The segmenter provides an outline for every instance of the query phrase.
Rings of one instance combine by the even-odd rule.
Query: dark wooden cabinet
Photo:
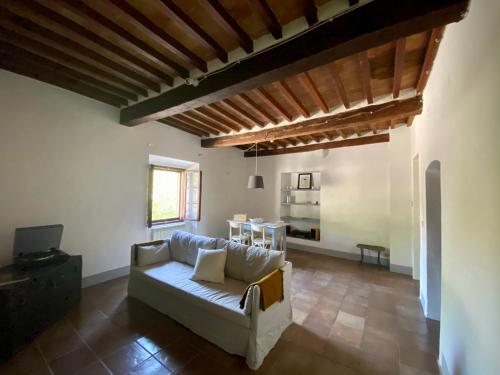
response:
[[[0,269],[0,361],[7,359],[29,342],[47,327],[64,316],[67,311],[79,302],[81,295],[82,265],[82,256],[59,256],[49,264],[28,268],[11,265]]]

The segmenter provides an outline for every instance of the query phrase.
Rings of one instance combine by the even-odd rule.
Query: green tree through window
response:
[[[162,168],[153,168],[152,185],[152,209],[151,211],[153,224],[154,223],[179,220],[181,212],[181,172]]]

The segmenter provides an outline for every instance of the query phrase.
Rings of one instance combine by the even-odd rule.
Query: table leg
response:
[[[380,256],[380,251],[378,251],[378,261],[377,259],[378,265],[381,265]]]
[[[364,249],[362,248],[360,248],[361,254],[361,258],[360,262],[363,263],[364,259]]]
[[[276,231],[277,230],[273,228],[272,230],[271,228],[272,238],[272,243],[271,247],[273,250],[277,250]]]
[[[286,253],[287,247],[287,240],[286,231],[286,227],[282,227],[282,241],[283,247],[282,251],[285,251]]]

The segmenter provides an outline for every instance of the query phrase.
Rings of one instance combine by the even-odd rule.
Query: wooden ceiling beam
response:
[[[321,139],[322,140],[327,140],[331,141],[332,140],[332,136],[328,133],[326,132],[322,132],[324,133],[320,133]]]
[[[109,18],[109,14],[114,11],[110,2],[104,1],[81,0],[81,2],[74,1],[70,2],[73,7],[82,14],[93,20],[94,20],[107,29],[110,30],[121,38],[140,50],[152,56],[173,69],[182,77],[185,78],[189,77],[189,70],[180,64],[165,55],[140,39],[115,22],[112,18]],[[172,46],[165,43],[164,46],[172,51],[175,51]]]
[[[117,57],[120,62],[126,65],[130,64],[149,74],[162,79],[167,84],[173,86],[173,78],[163,71],[149,64],[145,61],[137,57],[128,51],[120,47],[97,34],[83,27],[70,19],[63,16],[55,11],[73,10],[64,4],[48,2],[47,6],[29,1],[30,6],[35,8],[33,11],[44,15],[58,24],[51,24],[54,31],[76,41],[80,40],[73,37],[76,35],[83,37],[106,50],[107,50]],[[94,48],[88,44],[85,44],[88,48]],[[62,25],[67,30],[61,29]]]
[[[161,123],[178,129],[186,132],[190,133],[199,137],[204,136],[208,136],[209,134],[198,129],[189,126],[172,118],[166,118],[168,119],[164,119],[156,120]]]
[[[381,135],[370,136],[339,141],[317,143],[309,145],[283,148],[281,148],[274,150],[268,150],[260,152],[259,157],[266,156],[271,156],[305,152],[328,149],[347,147],[358,146],[370,144],[389,142],[390,139],[389,134],[379,134]],[[243,157],[255,157],[255,153],[245,152]]]
[[[306,136],[304,136],[308,138],[310,142],[319,142],[319,138],[320,139],[318,134],[311,134]]]
[[[107,92],[125,99],[137,100],[138,98],[136,94],[130,92],[95,78],[89,75],[81,73],[78,71],[67,67],[63,65],[32,53],[19,47],[14,44],[0,42],[0,51],[7,55],[19,57],[21,59],[30,61],[40,66],[45,67],[54,71],[65,75],[66,76],[73,77],[79,81],[90,85]],[[128,104],[126,100],[123,104],[124,105]],[[2,39],[2,35],[0,35],[0,39]]]
[[[254,126],[263,127],[265,124],[250,113],[246,111],[237,105],[232,101],[229,99],[225,99],[217,103],[222,105],[236,113],[244,118],[248,121]]]
[[[216,127],[214,127],[202,121],[199,121],[190,116],[185,113],[180,114],[176,115],[173,117],[181,120],[185,123],[187,123],[194,127],[198,128],[211,134],[218,135],[220,134],[220,130]]]
[[[373,96],[371,82],[371,78],[370,63],[368,57],[367,50],[362,52],[358,53],[358,61],[360,72],[361,78],[366,99],[369,105],[373,103]]]
[[[245,52],[249,53],[253,53],[253,41],[250,37],[239,25],[219,2],[218,0],[205,0],[204,2],[206,5],[206,9],[208,13],[212,18],[216,20],[219,25],[229,34],[237,40]]]
[[[88,75],[94,78],[116,87],[128,93],[133,96],[137,94],[143,95],[147,95],[147,91],[143,88],[130,83],[115,74],[108,72],[76,58],[71,55],[60,51],[46,44],[42,43],[45,39],[34,33],[26,33],[42,41],[34,40],[30,38],[3,28],[5,19],[0,18],[0,39],[8,43],[14,43],[19,47],[31,53],[49,60],[56,63],[77,71],[82,74]],[[17,26],[13,28],[18,30]],[[23,32],[21,28],[18,29]]]
[[[274,140],[273,143],[281,147],[286,147],[288,146],[288,142],[285,140]]]
[[[339,132],[334,130],[335,131],[329,132],[330,136],[329,140],[331,141],[336,139],[340,137],[340,136]]]
[[[292,121],[292,117],[264,88],[257,88],[254,92],[256,93],[255,94],[259,96],[262,101],[266,102],[266,104],[278,113],[282,117],[286,120],[290,122]]]
[[[310,143],[311,139],[307,136],[297,136],[297,137],[300,141],[302,143],[306,145]]]
[[[56,43],[73,50],[101,63],[122,74],[126,77],[142,83],[154,91],[161,92],[156,79],[161,78],[168,84],[173,85],[173,78],[167,74],[153,67],[126,51],[73,21],[46,7],[31,0],[26,0],[22,2],[0,2],[0,6],[10,11],[7,13],[15,16],[10,18],[16,23],[31,31],[39,33],[43,36],[51,38]],[[54,8],[60,11],[65,8]]]
[[[201,136],[208,136],[211,134],[216,134],[213,129],[205,127],[206,126],[199,126],[199,125],[192,122],[181,114],[177,114],[165,120],[169,120],[172,119],[178,123],[182,124],[189,127],[202,133]]]
[[[406,123],[407,127],[411,127],[413,123],[415,116],[409,116],[406,121]]]
[[[431,72],[433,64],[439,48],[439,46],[444,34],[445,26],[444,26],[433,29],[429,38],[425,56],[424,61],[422,65],[420,74],[416,89],[418,95],[422,94],[424,90]]]
[[[300,143],[306,144],[308,142],[303,141],[300,137],[293,137],[293,140],[294,138],[297,142],[297,144]]]
[[[325,137],[323,133],[318,134],[314,135],[311,136],[315,142],[319,143],[320,142],[324,139],[325,139]]]
[[[0,69],[6,70],[44,82],[79,94],[111,105],[117,107],[128,104],[126,100],[118,96],[111,94],[72,77],[68,76],[50,68],[48,66],[38,65],[28,60],[23,60],[18,57],[8,56],[0,52]]]
[[[274,13],[272,9],[266,0],[251,0],[251,2],[257,10],[265,24],[267,28],[271,33],[275,39],[281,39],[283,36],[282,31],[282,27],[278,19]]]
[[[203,115],[199,113],[195,113],[194,111],[190,111],[182,113],[182,115],[190,119],[195,122],[200,123],[207,126],[217,130],[218,132],[223,133],[227,133],[233,130],[229,127],[225,126],[225,125],[215,121],[211,118],[207,116]]]
[[[318,10],[314,0],[301,0],[301,4],[303,9],[303,12],[306,18],[308,25],[311,26],[316,23],[318,22]]]
[[[212,108],[208,107],[198,107],[200,108],[192,109],[193,112],[195,112],[201,116],[208,118],[209,118],[213,121],[217,122],[231,129],[232,130],[239,132],[241,130],[241,126],[233,124],[233,122],[227,120],[217,112],[215,112]]]
[[[226,133],[230,132],[234,129],[232,128],[221,121],[217,121],[208,111],[199,111],[199,109],[194,109],[192,110],[187,112],[183,112],[184,115],[187,115],[195,118],[198,120],[211,125],[212,127],[216,127],[218,126],[221,131],[221,132]]]
[[[219,103],[214,103],[207,106],[209,109],[215,112],[222,117],[233,124],[238,127],[238,131],[244,128],[249,130],[253,127],[242,121],[231,113],[222,108]]]
[[[214,53],[222,62],[227,63],[228,61],[228,55],[227,51],[195,22],[185,13],[171,0],[160,0],[165,7],[170,17],[175,19],[188,33],[194,36],[196,40]]]
[[[393,89],[393,98],[398,98],[400,94],[401,87],[401,83],[403,74],[405,58],[405,54],[406,38],[401,38],[396,41],[394,61],[394,66]]]
[[[402,0],[395,2],[388,0],[373,0],[340,15],[287,42],[255,55],[201,81],[197,87],[184,85],[168,91],[158,96],[128,107],[122,110],[120,122],[125,125],[131,126],[167,116],[221,100],[261,86],[314,68],[386,43],[449,23],[461,20],[465,16],[470,0],[423,0],[416,2],[412,0]],[[206,0],[212,3],[216,0]]]
[[[178,114],[174,116],[171,117],[176,120],[195,128],[207,133],[215,135],[219,135],[219,131],[217,129],[200,122],[192,120],[192,119],[184,114]]]
[[[335,62],[334,62],[327,66],[327,70],[333,82],[333,85],[338,96],[341,100],[345,108],[348,109],[350,108],[350,101],[348,97],[344,86],[337,68]]]
[[[68,20],[54,12],[38,5],[34,4],[35,9],[31,10],[25,6],[32,3],[28,0],[21,2],[0,2],[0,7],[7,7],[8,12],[1,10],[7,15],[12,14],[11,21],[31,31],[39,33],[43,36],[48,37],[56,43],[70,49],[114,70],[122,75],[123,79],[130,81],[136,82],[155,91],[160,92],[160,86],[157,82],[130,68],[125,65],[100,54],[88,46],[82,44],[78,39],[77,33],[67,27],[74,24]]]
[[[258,143],[259,153],[262,149],[262,151],[271,150],[275,148],[275,146],[271,143],[268,142]]]
[[[281,80],[274,82],[274,86],[278,89],[285,98],[294,109],[305,118],[308,118],[310,115],[308,111],[291,89],[285,80]]]
[[[164,47],[174,54],[180,57],[199,69],[203,72],[208,72],[207,62],[202,59],[181,43],[169,34],[162,28],[158,26],[142,13],[134,7],[124,0],[111,0],[112,3],[131,18],[161,39]],[[99,6],[108,14],[113,11],[112,7],[109,3],[103,2],[99,0]],[[83,0],[89,5],[92,6],[96,1]]]
[[[313,100],[323,113],[327,113],[330,111],[326,103],[319,92],[314,82],[308,72],[305,72],[300,75],[301,80],[305,86],[306,90]]]
[[[258,105],[255,101],[245,94],[241,94],[235,97],[235,98],[246,104],[263,117],[269,122],[277,126],[278,122],[271,114],[270,114],[264,109]]]
[[[372,123],[390,120],[396,118],[404,118],[421,113],[423,105],[421,97],[394,101],[382,104],[368,106],[363,108],[352,110],[337,114],[303,121],[299,123],[271,128],[253,132],[206,139],[201,140],[202,147],[229,147],[241,144],[244,144],[303,136],[336,130],[340,130],[357,126],[364,126]]]

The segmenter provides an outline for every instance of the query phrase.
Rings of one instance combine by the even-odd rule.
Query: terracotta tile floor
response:
[[[292,301],[295,323],[287,329],[260,369],[256,373],[247,368],[242,358],[228,354],[162,314],[135,300],[126,298],[127,278],[118,279],[83,290],[82,302],[62,320],[50,328],[14,358],[0,366],[0,374],[182,374],[343,374],[438,374],[436,359],[438,348],[439,323],[424,319],[418,300],[418,283],[410,278],[389,272],[371,265],[361,265],[356,262],[296,251],[289,251],[288,257],[293,263]]]

